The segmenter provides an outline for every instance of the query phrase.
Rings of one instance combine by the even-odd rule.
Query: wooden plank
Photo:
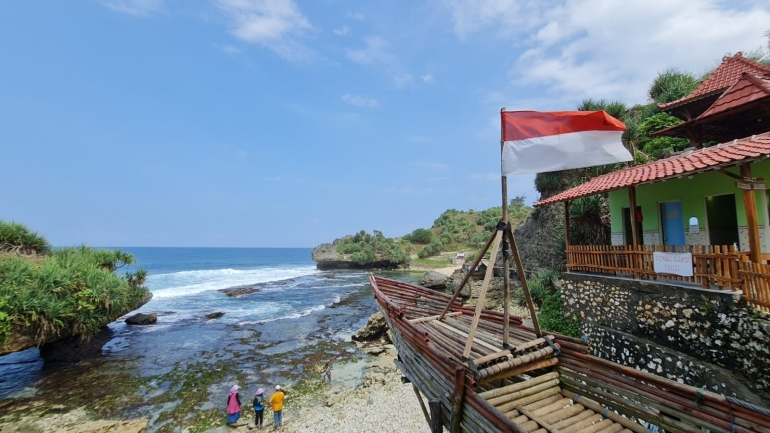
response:
[[[743,197],[746,216],[749,241],[750,258],[753,263],[761,263],[761,250],[758,227],[758,222],[754,190],[743,190]],[[740,174],[745,178],[751,178],[751,163],[740,164]]]
[[[414,324],[437,320],[441,317],[440,313],[439,315],[430,316],[417,318],[408,320],[409,322]],[[462,315],[462,312],[450,312],[452,313],[448,313],[443,317],[452,317],[460,315]]]

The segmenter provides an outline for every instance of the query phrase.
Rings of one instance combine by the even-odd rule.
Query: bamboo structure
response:
[[[390,328],[393,341],[399,354],[396,364],[404,375],[430,403],[432,416],[422,407],[427,420],[452,432],[646,433],[656,427],[669,432],[699,433],[704,431],[728,433],[770,432],[770,410],[591,356],[586,342],[557,334],[538,336],[533,329],[523,326],[521,318],[496,312],[464,306],[456,298],[417,286],[371,275],[369,279],[376,300]],[[510,343],[510,348],[502,350],[504,336]],[[471,349],[464,358],[467,341]]]

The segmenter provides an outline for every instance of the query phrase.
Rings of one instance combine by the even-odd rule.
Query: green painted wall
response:
[[[742,190],[735,187],[735,179],[719,172],[709,172],[701,174],[694,175],[692,179],[682,178],[638,186],[636,190],[637,205],[642,207],[643,221],[643,230],[648,231],[658,230],[660,224],[658,214],[659,202],[682,200],[684,223],[688,224],[689,218],[694,216],[698,218],[701,229],[706,227],[706,208],[704,200],[706,196],[734,193],[739,226],[747,226]],[[621,208],[629,206],[628,189],[609,192],[611,219],[611,232],[618,233],[623,231],[622,213]],[[752,164],[752,177],[766,177],[770,182],[770,159]],[[761,207],[761,196],[762,192],[756,191],[755,196],[757,207]],[[765,225],[763,211],[758,210],[759,225]],[[727,170],[737,174],[739,170],[735,167]]]

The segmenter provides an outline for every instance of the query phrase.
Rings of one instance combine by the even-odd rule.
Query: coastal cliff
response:
[[[337,239],[332,243],[324,243],[313,248],[311,255],[312,260],[317,263],[317,268],[322,270],[339,269],[368,269],[372,268],[385,269],[394,269],[399,267],[400,263],[396,263],[383,257],[376,257],[370,262],[361,264],[356,258],[354,254],[344,254],[338,251],[338,247],[346,238]]]

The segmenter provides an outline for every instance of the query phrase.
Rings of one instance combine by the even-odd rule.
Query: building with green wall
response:
[[[682,223],[679,228],[684,236],[684,245],[737,245],[740,251],[749,251],[747,219],[742,189],[736,187],[736,179],[716,170],[712,170],[653,183],[636,186],[636,203],[642,217],[639,242],[646,245],[680,244],[666,237],[666,211],[676,220],[672,224]],[[631,245],[629,192],[627,188],[608,192],[610,209],[612,245]],[[767,192],[762,190],[754,191],[762,252],[769,252],[770,242],[767,238],[770,233],[765,231],[767,216]],[[759,178],[770,178],[770,159],[751,164],[752,176]],[[724,169],[739,176],[737,167]],[[682,215],[675,215],[680,207]],[[679,204],[672,207],[664,203]],[[698,221],[692,228],[689,223]]]

